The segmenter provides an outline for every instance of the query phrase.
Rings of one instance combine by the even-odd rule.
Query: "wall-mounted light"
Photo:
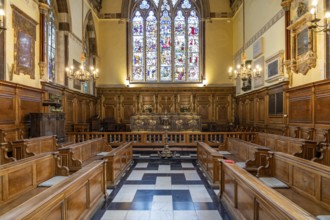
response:
[[[130,87],[130,82],[127,78],[125,81],[125,83],[126,87]]]
[[[4,27],[4,22],[5,12],[2,4],[0,4],[0,35],[5,29],[6,31],[5,25]]]
[[[322,25],[321,19],[317,17],[318,9],[317,11],[318,6],[318,2],[317,0],[313,0],[311,4],[310,12],[313,16],[313,18],[309,24],[309,29],[311,29],[315,32],[325,32],[328,34],[330,34],[330,24],[328,23],[330,18],[330,12],[328,11],[327,10],[324,14],[323,24]]]

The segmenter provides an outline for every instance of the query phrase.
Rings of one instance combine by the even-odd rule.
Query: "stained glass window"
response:
[[[133,19],[132,29],[133,33],[133,80],[136,81],[143,81],[144,79],[144,64],[143,60],[144,50],[144,29],[143,24],[144,22],[139,11],[137,11],[134,18]]]
[[[48,44],[47,48],[48,50],[47,56],[48,70],[48,77],[49,81],[54,82],[55,82],[55,69],[56,49],[56,30],[54,12],[51,10],[50,10],[47,24],[47,28]],[[48,4],[50,5],[51,4],[50,0],[48,0]]]
[[[132,10],[131,26],[130,61],[131,82],[145,82],[152,83],[173,82],[177,83],[192,82],[201,82],[201,56],[200,43],[201,39],[200,28],[200,16],[197,11],[196,1],[188,0],[136,0],[136,3]]]

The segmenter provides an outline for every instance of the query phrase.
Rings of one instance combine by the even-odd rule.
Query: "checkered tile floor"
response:
[[[102,220],[197,220],[213,220],[230,219],[223,207],[218,201],[216,194],[219,191],[211,189],[202,175],[191,162],[166,161],[158,162],[139,162],[116,189],[107,191],[110,195],[105,206],[94,215],[93,220],[101,219]]]

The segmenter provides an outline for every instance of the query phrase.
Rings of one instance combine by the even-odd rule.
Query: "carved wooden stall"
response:
[[[54,84],[46,82],[41,82],[42,87],[45,91],[45,99],[48,100],[57,99],[61,103],[63,112],[65,113],[65,131],[73,131],[73,125],[76,124],[86,123],[90,123],[90,119],[96,115],[97,115],[97,111],[96,107],[97,103],[97,97],[88,94],[84,94],[67,88],[61,85]],[[45,109],[45,113],[51,111],[51,109]]]
[[[161,114],[166,112],[170,114],[194,113],[195,114],[200,115],[202,126],[206,129],[208,128],[208,124],[215,123],[226,128],[227,124],[233,122],[233,110],[232,112],[234,93],[235,95],[234,87],[192,87],[172,87],[162,88],[158,87],[152,88],[139,88],[98,88],[98,95],[100,100],[101,118],[104,120],[112,120],[116,123],[119,123],[129,125],[131,116],[138,114],[152,113]]]
[[[240,125],[246,128],[252,128],[259,131],[264,131],[270,133],[282,134],[285,133],[286,121],[285,115],[287,114],[286,109],[286,90],[288,87],[288,82],[280,82],[280,83],[264,88],[259,89],[239,96],[236,98],[237,104],[237,114],[238,120]]]

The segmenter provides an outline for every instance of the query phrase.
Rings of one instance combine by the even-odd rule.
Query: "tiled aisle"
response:
[[[209,187],[201,173],[197,171],[192,163],[187,163],[175,162],[170,161],[142,163],[137,163],[132,171],[119,187],[112,191],[104,208],[98,211],[93,218],[93,220],[101,219],[102,220],[213,220],[230,219],[222,206],[217,201],[217,197],[214,191]]]

